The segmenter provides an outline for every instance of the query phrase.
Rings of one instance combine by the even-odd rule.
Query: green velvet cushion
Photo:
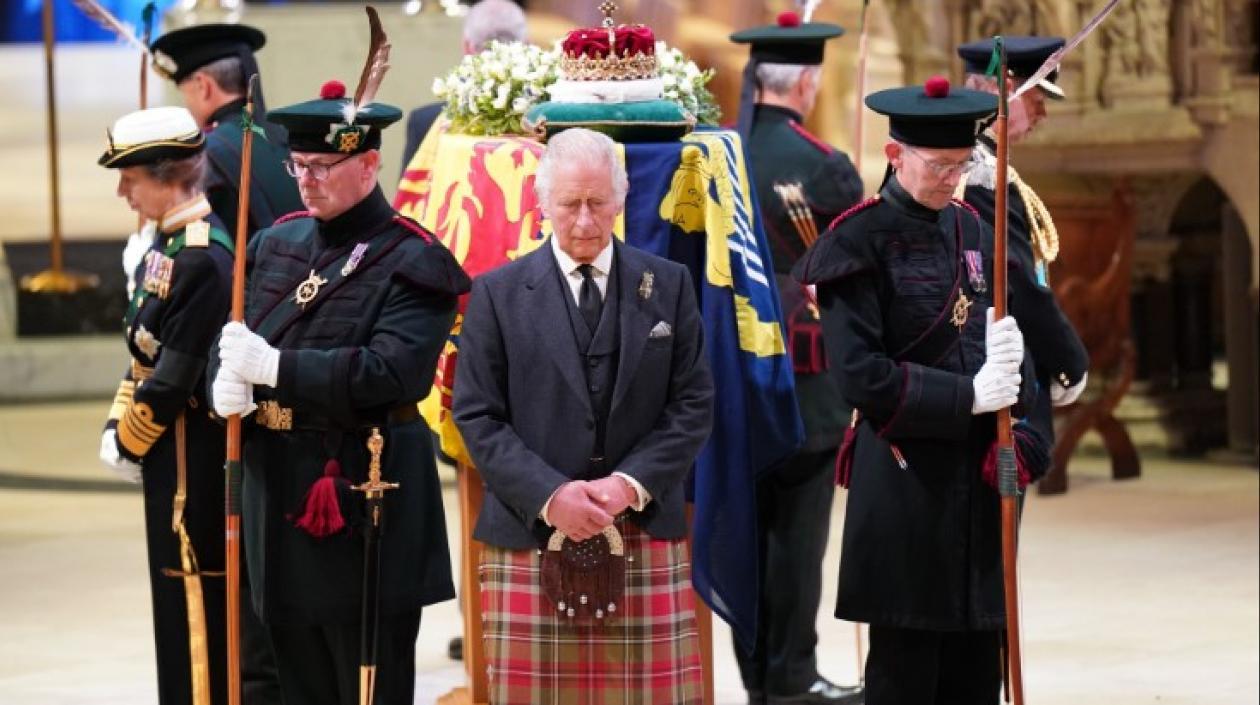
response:
[[[601,132],[621,143],[670,141],[678,139],[690,132],[695,124],[695,118],[675,102],[663,100],[625,103],[596,104],[545,102],[532,107],[523,118],[522,123],[526,131],[544,140],[558,132],[571,127],[583,127]]]

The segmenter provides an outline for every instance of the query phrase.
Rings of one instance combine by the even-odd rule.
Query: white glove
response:
[[[212,384],[213,408],[218,415],[225,418],[232,415],[238,414],[243,417],[253,412],[257,407],[252,398],[252,385],[246,382],[238,375],[225,367],[220,367]]]
[[[1072,404],[1077,400],[1086,387],[1088,375],[1085,373],[1077,384],[1070,387],[1063,387],[1062,385],[1051,383],[1050,388],[1050,394],[1052,405],[1056,407],[1064,406]]]
[[[1003,363],[986,362],[973,379],[973,389],[974,393],[972,409],[973,415],[988,413],[1012,406],[1017,401],[1021,376],[1017,367],[1011,367]]]
[[[1020,368],[1023,358],[1023,339],[1014,317],[1008,316],[994,322],[994,310],[990,307],[986,313],[986,360],[973,379],[973,414],[989,413],[1014,405],[1017,400],[1021,379]]]
[[[136,277],[136,271],[144,257],[145,253],[151,248],[156,235],[156,221],[146,220],[139,232],[130,235],[122,254],[122,266],[127,283],[128,299],[132,297],[137,284]]]
[[[277,383],[280,354],[279,350],[271,346],[260,336],[251,331],[241,322],[229,322],[222,330],[219,346],[222,368],[230,370],[246,382],[274,387]]]
[[[993,363],[1007,365],[1017,370],[1022,363],[1024,354],[1024,343],[1022,335],[1015,318],[1009,315],[998,321],[994,321],[994,308],[989,308],[986,312],[986,364]]]
[[[120,477],[123,481],[133,484],[139,483],[141,479],[141,466],[121,456],[116,439],[116,430],[111,428],[106,430],[102,435],[99,456],[102,463],[106,468]]]

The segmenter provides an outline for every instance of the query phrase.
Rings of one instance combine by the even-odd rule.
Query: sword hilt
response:
[[[366,444],[371,456],[367,481],[351,488],[356,491],[363,491],[367,500],[378,500],[382,498],[385,491],[399,488],[399,483],[381,481],[381,461],[384,445],[384,440],[378,428],[374,426]]]

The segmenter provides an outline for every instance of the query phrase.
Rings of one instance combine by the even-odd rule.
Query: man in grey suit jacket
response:
[[[602,695],[624,690],[631,702],[700,703],[702,695],[684,512],[684,481],[712,426],[712,387],[694,285],[685,267],[616,242],[610,233],[625,204],[626,176],[612,141],[599,133],[573,128],[552,137],[536,178],[539,197],[555,235],[535,252],[476,279],[464,321],[454,391],[454,418],[488,490],[473,536],[487,545],[481,565],[481,586],[492,703],[548,702],[596,683]],[[613,527],[624,542],[625,597],[586,620],[544,598],[539,583],[541,548],[554,532],[589,547]],[[663,646],[678,655],[675,659],[658,658]]]

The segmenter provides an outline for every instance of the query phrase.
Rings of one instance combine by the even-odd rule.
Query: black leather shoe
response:
[[[824,678],[819,676],[809,690],[803,693],[791,695],[783,695],[767,693],[765,697],[765,705],[862,705],[864,701],[864,688],[860,686],[841,686],[833,683]]]
[[[755,690],[747,690],[748,700],[748,705],[766,705],[766,696],[763,691]]]
[[[448,644],[448,659],[455,661],[463,661],[463,637],[461,636],[451,638]]]

